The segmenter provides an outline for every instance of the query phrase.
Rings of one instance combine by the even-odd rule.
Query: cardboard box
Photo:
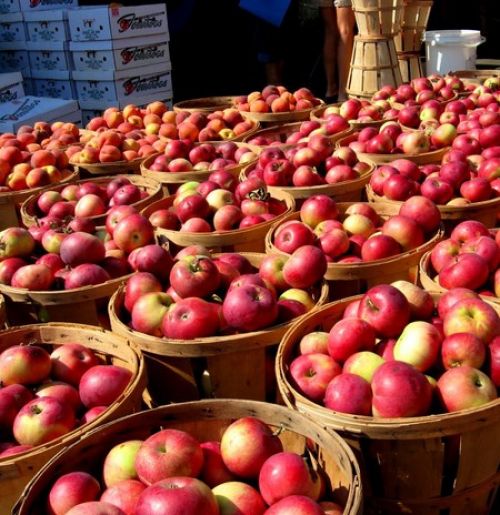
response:
[[[15,100],[24,96],[23,79],[23,75],[19,72],[12,72],[10,73],[4,73],[0,74],[0,103],[4,103],[13,100]]]
[[[26,50],[26,42],[12,42],[10,43],[0,43],[0,70],[5,71],[17,71],[29,67],[29,56]]]
[[[70,42],[70,49],[73,55],[74,68],[81,71],[94,70],[121,70],[154,64],[158,64],[170,61],[169,45],[164,36],[160,35],[147,37],[89,42]]]
[[[20,7],[19,0],[0,0],[0,14],[2,14],[16,12],[20,11]]]
[[[67,11],[61,10],[37,11],[24,12],[24,18],[29,40],[36,42],[65,41],[69,40],[69,33],[67,17]]]
[[[78,0],[17,0],[22,11],[29,12],[42,11],[60,9],[65,9],[78,7]]]
[[[165,4],[150,4],[146,5],[119,7],[101,7],[73,10],[68,12],[69,27],[72,41],[85,41],[118,39],[164,34],[168,41],[168,28]]]
[[[0,18],[0,41],[6,42],[19,41],[26,41],[26,36],[25,25],[23,21],[23,15],[21,12],[5,13]]]
[[[76,92],[74,88],[74,84],[71,78],[71,72],[67,70],[57,70],[31,69],[31,77],[34,91],[36,96],[43,97],[59,98],[68,100],[76,98]]]
[[[23,125],[31,125],[37,121],[44,120],[56,120],[62,117],[78,110],[78,105],[76,101],[72,100],[67,100],[27,96],[23,98],[2,104],[0,104],[0,133],[7,132],[16,132],[19,127]]]
[[[171,96],[172,86],[170,63],[165,63],[160,67],[153,65],[128,70],[114,71],[72,71],[72,77],[75,83],[78,100],[102,100],[112,102],[119,99],[128,99],[132,102],[144,96],[156,94],[167,98]]]
[[[128,99],[117,100],[111,103],[107,101],[99,100],[78,100],[82,113],[82,117],[85,121],[86,118],[90,119],[97,116],[101,116],[104,110],[112,106],[121,109],[127,105],[132,103],[141,107],[158,100],[165,102],[168,106],[172,110],[173,102],[171,91],[164,95],[152,94],[154,95],[143,96],[135,102],[132,102]]]
[[[44,42],[40,43],[28,41],[26,44],[29,51],[29,60],[31,69],[38,70],[68,70],[72,69],[72,63],[71,54],[68,48],[68,43],[59,41],[51,42]]]

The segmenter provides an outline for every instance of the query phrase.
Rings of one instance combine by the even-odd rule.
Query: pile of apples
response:
[[[68,158],[62,150],[46,150],[39,148],[31,152],[16,144],[17,138],[6,138],[0,144],[0,193],[25,190],[56,184],[69,175],[71,171],[68,167]]]
[[[145,334],[173,339],[189,339],[255,331],[288,321],[311,310],[316,305],[310,289],[320,281],[326,269],[326,261],[318,252],[312,255],[312,262],[307,262],[311,256],[306,249],[300,249],[287,259],[280,258],[276,260],[276,256],[266,257],[258,269],[254,268],[244,256],[237,253],[222,254],[215,258],[204,248],[199,246],[189,246],[179,252],[173,261],[169,255],[130,277],[125,290],[123,320],[129,322],[131,328]],[[307,269],[314,264],[317,268]]]
[[[90,349],[79,343],[69,343],[54,347],[51,353],[46,350],[46,346],[32,345],[20,345],[12,346],[0,353],[0,444],[0,459],[27,451],[38,445],[45,444],[95,419],[120,397],[132,378],[132,373],[124,367],[113,365],[107,365]]]
[[[292,186],[299,187],[314,186],[338,183],[351,180],[355,180],[370,170],[370,165],[364,161],[359,161],[354,151],[347,147],[335,149],[331,139],[322,134],[317,133],[309,136],[305,142],[298,143],[292,147],[284,149],[274,145],[262,150],[254,167],[250,166],[246,173],[249,179],[254,178],[264,182],[268,186],[278,187],[283,186],[288,187]]]
[[[299,355],[290,363],[289,372],[292,381],[297,390],[309,399],[337,412],[383,418],[424,416],[433,413],[452,412],[481,406],[497,398],[497,389],[500,385],[500,317],[493,307],[482,300],[474,292],[462,289],[453,289],[441,296],[436,306],[428,292],[409,282],[398,281],[390,285],[384,284],[373,287],[359,299],[348,304],[341,319],[335,323],[329,332],[318,331],[304,335],[299,344]]]
[[[153,226],[169,230],[179,230],[183,232],[198,232],[227,231],[247,228],[273,219],[287,210],[287,206],[285,202],[269,195],[263,182],[254,178],[239,183],[237,178],[226,170],[216,170],[210,174],[208,180],[202,182],[192,181],[182,184],[178,189],[174,197],[172,206],[168,209],[160,209],[152,213],[149,219]]]
[[[89,181],[78,184],[70,184],[59,190],[47,190],[40,194],[36,200],[36,204],[38,224],[44,224],[48,223],[57,226],[62,226],[67,219],[96,217],[105,214],[114,206],[133,204],[147,197],[149,193],[133,183],[125,176],[118,176],[104,185]]]
[[[324,195],[315,195],[305,201],[300,210],[300,220],[293,220],[282,223],[274,230],[272,243],[280,251],[289,255],[304,246],[314,246],[321,250],[329,263],[356,263],[387,258],[410,250],[420,246],[435,234],[440,224],[440,212],[434,204],[424,197],[414,196],[402,204],[398,215],[392,216],[385,221],[381,219],[373,207],[368,203],[355,203],[350,205],[342,218],[334,199]]]
[[[353,98],[345,101],[338,105],[326,107],[322,113],[321,118],[328,121],[332,115],[341,117],[348,121],[356,121],[357,123],[370,122],[385,120],[392,120],[397,118],[399,110],[395,107],[386,99],[378,99],[373,101],[363,100]]]
[[[200,112],[190,113],[186,111],[177,112],[168,110],[167,105],[159,101],[148,104],[143,110],[132,103],[124,107],[122,111],[115,107],[110,107],[103,112],[102,116],[93,118],[87,125],[87,129],[97,131],[109,129],[115,129],[125,134],[138,129],[143,131],[145,135],[156,135],[165,140],[174,139],[188,139],[193,142],[218,141],[232,139],[242,135],[254,128],[254,123],[245,120],[239,111],[233,107],[207,114]]]
[[[234,168],[236,165],[248,163],[258,158],[257,155],[246,145],[237,145],[236,143],[229,141],[218,144],[208,143],[195,144],[188,140],[170,140],[166,145],[163,153],[157,156],[149,166],[148,169],[153,171],[177,173],[181,172],[226,170]]]
[[[112,207],[106,219],[106,234],[96,233],[92,221],[76,218],[65,227],[50,228],[50,224],[32,227],[28,230],[16,226],[0,232],[0,284],[35,291],[70,289],[99,284],[141,269],[141,262],[149,259],[149,252],[158,253],[162,256],[166,251],[161,247],[154,244],[154,227],[130,205]]]
[[[110,129],[100,132],[91,138],[83,147],[77,146],[70,147],[67,152],[73,164],[115,163],[121,161],[132,161],[141,158],[145,158],[157,151],[148,140],[139,133],[136,134],[137,137],[129,137],[129,133],[125,134],[119,131]]]
[[[284,86],[267,85],[260,91],[255,91],[245,96],[235,98],[235,107],[239,110],[245,112],[268,113],[280,113],[305,110],[309,110],[320,104],[321,100],[315,96],[308,88],[302,87],[293,92],[288,91]]]
[[[453,230],[449,238],[438,243],[431,252],[430,259],[432,266],[430,273],[439,284],[445,289],[464,288],[474,290],[484,295],[500,297],[500,231],[493,233],[481,223],[472,219],[458,224]]]
[[[346,120],[339,115],[330,115],[328,119],[324,123],[314,120],[305,121],[300,123],[298,129],[289,133],[282,142],[282,134],[278,126],[275,133],[268,133],[265,135],[257,133],[254,137],[248,139],[248,143],[260,146],[270,146],[293,145],[307,141],[309,137],[316,135],[333,136],[349,129],[349,125]]]
[[[130,440],[121,442],[110,449],[100,467],[99,475],[94,476],[84,471],[76,471],[65,474],[56,479],[49,491],[47,502],[50,513],[57,515],[172,515],[214,515],[234,513],[241,515],[287,515],[294,513],[308,515],[341,515],[344,509],[338,504],[325,500],[325,481],[321,469],[315,470],[306,457],[287,450],[273,429],[256,417],[244,417],[236,420],[223,431],[220,441],[213,440],[201,442],[190,433],[179,429],[161,429],[144,440]]]

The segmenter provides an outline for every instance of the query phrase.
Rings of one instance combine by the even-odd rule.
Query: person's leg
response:
[[[325,2],[320,2],[320,10],[324,28],[323,58],[326,80],[326,97],[327,101],[338,95],[337,76],[337,37],[338,39],[336,12],[332,2],[330,6],[324,6]]]
[[[354,36],[354,29],[355,21],[354,14],[351,7],[347,7],[341,6],[347,3],[343,0],[334,2],[336,6],[337,25],[339,34],[338,51],[337,55],[339,71],[339,101],[347,99],[345,90],[349,73],[350,63],[352,53]]]

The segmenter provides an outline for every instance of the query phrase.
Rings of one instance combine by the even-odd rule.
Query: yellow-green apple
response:
[[[315,302],[311,295],[307,290],[296,288],[288,288],[279,295],[279,300],[292,300],[300,303],[304,305],[306,311],[311,311],[315,306]]]
[[[309,399],[321,402],[325,395],[326,389],[329,383],[334,377],[342,372],[341,366],[331,357],[327,355],[319,353],[309,354],[301,355],[295,358],[290,365],[290,374],[299,392]]]
[[[454,367],[467,365],[477,369],[481,368],[485,361],[486,357],[486,348],[484,344],[480,339],[473,335],[468,333],[455,333],[445,338],[442,343],[441,354],[443,365],[446,370]]]
[[[396,288],[390,285],[381,284],[369,289],[367,293],[362,297],[358,311],[358,316],[372,326],[378,336],[385,337],[397,337],[408,323],[410,316],[410,309],[408,301],[402,293]],[[371,350],[369,349],[358,349],[361,350]]]
[[[467,365],[463,365],[449,369],[439,378],[437,385],[438,396],[444,409],[449,412],[457,411],[470,408],[475,408],[483,405],[497,398],[496,387],[488,376],[483,372],[477,369]]]
[[[343,372],[332,379],[328,385],[325,393],[324,402],[325,407],[336,412],[367,416],[371,415],[372,407],[372,393],[370,383],[359,375]]]
[[[44,348],[34,345],[15,345],[4,350],[0,355],[0,382],[3,387],[16,384],[25,385],[30,385],[42,382],[47,379],[51,371],[51,361],[50,356]]]
[[[459,288],[466,288],[474,290],[482,287],[487,281],[489,274],[489,267],[487,262],[484,258],[477,254],[469,253],[465,253],[457,255],[452,262],[440,270],[439,275],[439,284],[446,289]]]
[[[442,340],[441,335],[438,330],[433,324],[423,321],[414,321],[407,325],[398,339],[394,347],[393,352],[394,359],[400,361],[410,364],[422,372],[426,371],[436,363],[439,355]]]
[[[90,263],[86,263],[77,266],[69,271],[64,277],[64,286],[66,290],[78,288],[85,286],[101,284],[111,279],[111,278],[107,271],[102,267],[98,265]]]
[[[159,481],[155,484],[146,488],[140,496],[137,503],[135,511],[135,515],[162,515],[168,513],[177,513],[185,515],[218,515],[220,513],[216,499],[209,487],[201,481],[193,477],[172,477]]]
[[[132,479],[137,479],[138,475],[136,470],[135,463],[136,457],[143,442],[142,440],[129,440],[114,446],[107,454],[103,466],[103,481],[108,488],[122,481]]]
[[[212,488],[223,483],[233,481],[236,479],[223,462],[221,454],[220,442],[216,441],[209,441],[201,443],[201,447],[203,452],[203,465],[199,478],[205,483]]]
[[[483,343],[487,344],[494,338],[500,334],[500,317],[492,306],[480,299],[466,298],[455,303],[447,310],[443,320],[443,328],[445,336],[448,337],[453,334],[466,332],[477,336]]]
[[[88,369],[82,376],[79,385],[79,391],[81,400],[85,407],[89,408],[97,406],[108,406],[115,402],[125,390],[132,378],[131,371],[123,367],[116,365],[97,365]]]
[[[71,406],[75,413],[77,413],[81,407],[81,403],[78,391],[74,386],[63,382],[59,382],[49,381],[39,386],[34,395],[39,398],[46,397],[51,397],[59,400],[62,404],[66,404]]]
[[[343,227],[346,232],[350,235],[360,235],[367,238],[375,232],[375,227],[371,219],[366,216],[366,215],[358,213],[348,215],[343,222]]]
[[[200,338],[208,336],[213,336],[218,331],[220,323],[218,305],[206,301],[197,297],[190,297],[179,300],[170,307],[163,319],[162,326],[162,332],[165,337],[173,339],[187,339]]]
[[[35,247],[35,241],[30,232],[26,229],[18,227],[11,227],[0,232],[0,261],[10,257],[22,257],[29,256],[33,251]]]
[[[121,481],[106,489],[102,494],[100,498],[101,502],[107,503],[117,507],[126,515],[131,515],[135,514],[136,505],[141,494],[146,489],[146,485],[135,479],[130,479]]]
[[[50,358],[52,364],[51,371],[51,375],[54,379],[65,382],[74,386],[78,387],[82,375],[90,368],[100,363],[99,360],[92,350],[79,343],[68,343],[59,346],[52,351]]]
[[[318,247],[311,245],[304,245],[295,250],[285,264],[283,268],[283,275],[285,280],[291,287],[295,288],[306,289],[312,286],[322,279],[327,269],[327,263],[325,255]]]
[[[300,211],[300,220],[313,229],[321,222],[325,220],[336,219],[339,213],[336,203],[332,198],[322,194],[309,197],[302,205]]]
[[[50,397],[36,398],[24,405],[18,413],[14,421],[12,430],[15,438],[20,445],[30,445],[37,446],[64,435],[71,431],[76,426],[76,419],[72,406],[65,404],[54,398]]]
[[[290,254],[300,247],[313,244],[315,240],[315,235],[308,225],[298,221],[290,221],[277,228],[274,237],[274,243],[277,248],[283,252]]]
[[[148,486],[167,478],[177,476],[198,477],[203,464],[203,453],[199,442],[187,432],[174,429],[164,429],[154,434],[145,440],[137,451],[135,459],[135,470],[140,480]]]
[[[423,244],[425,240],[424,234],[422,229],[417,222],[410,218],[400,215],[396,215],[388,219],[383,225],[381,229],[382,233],[395,239],[405,251],[413,249]]]
[[[456,126],[451,123],[443,123],[436,129],[432,132],[431,137],[431,141],[432,145],[436,148],[442,148],[451,145],[453,141],[457,134]]]
[[[333,359],[340,363],[344,363],[352,354],[362,351],[370,351],[374,349],[376,336],[373,328],[368,322],[359,318],[351,317],[353,318],[344,318],[336,323],[330,330],[328,338],[328,352]]]
[[[118,507],[103,501],[88,501],[75,506],[65,513],[68,515],[124,515],[124,512]]]
[[[155,292],[146,293],[141,296],[134,302],[131,314],[131,327],[136,331],[154,336],[162,336],[162,326],[163,320],[169,308],[173,303],[171,296],[163,292],[159,291]]]
[[[120,249],[128,253],[137,248],[153,242],[154,238],[154,232],[153,227],[147,218],[139,214],[132,214],[120,220],[115,226],[113,232],[113,238]]]
[[[441,319],[445,319],[444,318],[447,312],[454,304],[461,300],[468,298],[479,299],[479,294],[469,289],[465,288],[454,288],[442,294],[439,299],[437,304],[438,314]]]
[[[413,219],[426,233],[431,233],[437,230],[439,227],[441,219],[441,215],[439,210],[435,204],[429,199],[423,196],[419,196],[418,195],[410,198],[403,203],[399,211],[399,215]]]
[[[261,515],[265,512],[267,507],[260,493],[254,488],[248,484],[238,481],[228,481],[220,484],[212,489],[219,508],[220,515]]]
[[[426,376],[409,364],[397,361],[387,361],[378,368],[372,379],[372,391],[373,395],[372,408],[374,416],[386,418],[419,416],[428,414],[432,399],[432,388]]]
[[[418,154],[428,152],[430,149],[430,141],[429,136],[422,131],[414,131],[407,134],[403,140],[402,147],[403,153],[408,154]]]
[[[48,229],[42,234],[41,244],[44,250],[49,253],[59,254],[61,244],[68,234],[64,232],[57,232],[56,230]]]
[[[321,481],[320,476],[309,467],[304,459],[298,453],[285,451],[270,456],[264,463],[259,473],[259,489],[262,497],[268,505],[272,505],[284,498],[293,495],[303,495],[315,500],[319,498],[321,491]]]
[[[32,392],[24,386],[20,384],[11,384],[0,389],[0,430],[10,432],[14,421],[17,414],[22,407],[33,398]]]
[[[251,479],[257,479],[260,470],[265,461],[271,456],[284,450],[281,441],[278,436],[273,433],[270,427],[258,419],[251,417],[244,417],[237,420],[228,426],[224,432],[221,439],[221,453],[224,463],[231,472],[239,477]]]
[[[406,298],[410,306],[411,318],[415,320],[427,320],[431,317],[434,310],[434,302],[431,296],[428,292],[416,285],[408,281],[401,280],[391,283],[391,285],[398,289]]]
[[[386,361],[382,357],[374,352],[366,351],[353,353],[344,363],[342,369],[342,373],[349,373],[358,375],[370,383],[375,372],[381,364],[382,364]]]
[[[54,483],[49,492],[47,505],[50,515],[64,515],[73,507],[83,503],[98,500],[100,493],[100,487],[99,483],[93,476],[86,472],[80,471],[75,471],[60,476]]]
[[[328,339],[329,335],[327,332],[319,331],[314,331],[303,336],[299,344],[300,352],[303,355],[317,353],[328,354]]]

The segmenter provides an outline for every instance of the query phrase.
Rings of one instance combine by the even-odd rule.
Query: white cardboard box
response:
[[[20,7],[19,0],[0,0],[0,14],[15,12],[16,12],[20,11]]]
[[[163,33],[155,36],[125,39],[85,42],[70,42],[70,49],[73,54],[74,69],[81,71],[94,70],[121,70],[154,64],[170,62],[169,46]]]
[[[98,7],[86,9],[81,9],[68,11],[68,17],[71,36],[72,41],[85,41],[119,39],[143,36],[150,36],[156,34],[165,34],[168,41],[168,28],[165,4],[149,4],[145,5],[118,7]]]
[[[17,0],[21,10],[26,12],[30,12],[46,10],[63,9],[78,7],[78,0]]]
[[[29,57],[30,67],[35,70],[68,70],[72,69],[72,63],[71,54],[68,49],[68,43],[59,41],[40,43],[28,41],[27,43],[27,47],[29,51]]]
[[[76,101],[72,100],[67,100],[27,96],[20,99],[5,103],[0,105],[0,133],[5,132],[15,132],[21,125],[29,125],[41,120],[57,120],[66,115],[78,111],[78,105]]]
[[[1,15],[0,20],[0,41],[6,42],[19,41],[26,41],[26,36],[25,25],[23,21],[23,14],[20,12],[13,12],[11,13],[6,13]]]
[[[127,70],[115,71],[111,70],[87,71],[72,71],[72,77],[75,83],[78,100],[103,100],[112,102],[118,99],[130,99],[132,102],[144,96],[156,94],[167,98],[171,96],[172,86],[170,63],[165,63],[161,66],[153,65]]]
[[[71,79],[71,72],[67,70],[57,70],[35,69],[30,69],[33,88],[36,96],[43,97],[59,98],[68,100],[76,98],[76,94],[74,82]]]
[[[0,74],[0,103],[8,102],[12,100],[15,100],[24,96],[23,79],[23,75],[19,72],[12,72],[10,73],[4,73]]]
[[[10,43],[0,43],[0,70],[5,71],[17,71],[27,67],[29,67],[29,60],[28,53],[26,50],[26,42],[12,42]]]
[[[24,18],[29,40],[37,42],[66,41],[69,39],[68,16],[68,11],[59,9],[57,10],[38,10],[24,13]]]

